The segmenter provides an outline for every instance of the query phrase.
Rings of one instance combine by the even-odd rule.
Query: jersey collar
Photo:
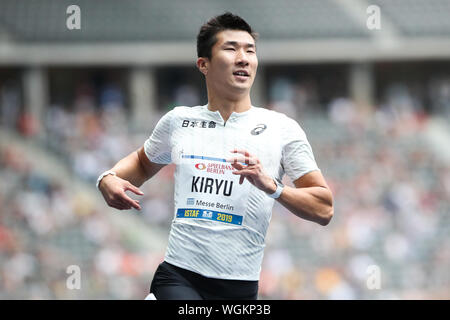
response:
[[[204,105],[203,104],[202,108],[206,114],[210,115],[211,116],[216,119],[221,120],[219,121],[223,122],[223,119],[219,111],[218,110],[214,111],[209,110],[208,108],[208,104]],[[254,106],[250,106],[250,109],[246,111],[237,113],[238,112],[232,112],[229,119],[227,120],[242,118],[250,114],[255,108]]]

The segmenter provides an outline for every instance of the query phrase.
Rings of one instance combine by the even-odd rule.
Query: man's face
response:
[[[212,47],[212,56],[209,62],[207,77],[208,84],[218,90],[232,91],[238,93],[249,91],[253,83],[256,74],[258,63],[256,52],[255,42],[251,35],[246,31],[232,30],[226,30],[216,34],[217,40],[216,44]]]

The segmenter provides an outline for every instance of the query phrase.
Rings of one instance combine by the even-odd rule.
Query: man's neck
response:
[[[231,100],[226,98],[210,97],[208,103],[208,109],[211,111],[219,111],[221,115],[225,122],[227,121],[230,116],[233,112],[239,113],[247,111],[251,108],[251,100],[249,94],[243,99],[235,100]]]

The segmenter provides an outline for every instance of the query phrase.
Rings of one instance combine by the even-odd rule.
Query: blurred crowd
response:
[[[335,201],[335,214],[330,224],[324,227],[298,218],[276,202],[268,235],[260,282],[259,299],[450,299],[450,165],[431,150],[425,133],[431,118],[409,92],[400,86],[393,87],[381,104],[369,112],[363,111],[348,97],[335,97],[318,112],[314,108],[314,93],[307,87],[298,87],[295,94],[286,94],[286,84],[281,81],[276,84],[269,106],[295,118],[304,129],[312,146],[317,162],[333,192]],[[168,233],[173,214],[173,165],[167,166],[143,187],[142,212],[118,212],[107,207],[94,185],[98,175],[141,145],[152,131],[137,133],[130,129],[127,107],[119,88],[109,85],[100,93],[101,99],[94,99],[93,92],[85,88],[78,89],[72,109],[57,105],[49,105],[43,127],[39,128],[28,115],[19,115],[16,125],[6,124],[4,112],[1,128],[23,137],[0,145],[0,208],[0,299],[143,299],[148,292],[153,273],[164,256],[165,246],[151,250],[138,241],[139,232],[114,223],[111,219],[114,215],[136,215],[148,234],[157,229]],[[20,142],[40,131],[46,135],[36,144],[70,168],[71,178],[85,184],[85,188],[77,189],[70,183],[45,174],[33,154],[22,148]],[[67,268],[72,264],[81,268],[81,290],[67,290]],[[450,110],[450,102],[441,100],[442,107]],[[292,185],[286,175],[284,183]]]

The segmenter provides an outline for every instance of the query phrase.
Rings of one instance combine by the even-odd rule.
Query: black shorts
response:
[[[229,280],[209,278],[203,276],[197,273],[175,266],[164,261],[158,267],[155,273],[150,289],[150,293],[153,293],[158,300],[219,300],[223,299],[232,300],[256,300],[258,292],[258,281],[234,280]]]

